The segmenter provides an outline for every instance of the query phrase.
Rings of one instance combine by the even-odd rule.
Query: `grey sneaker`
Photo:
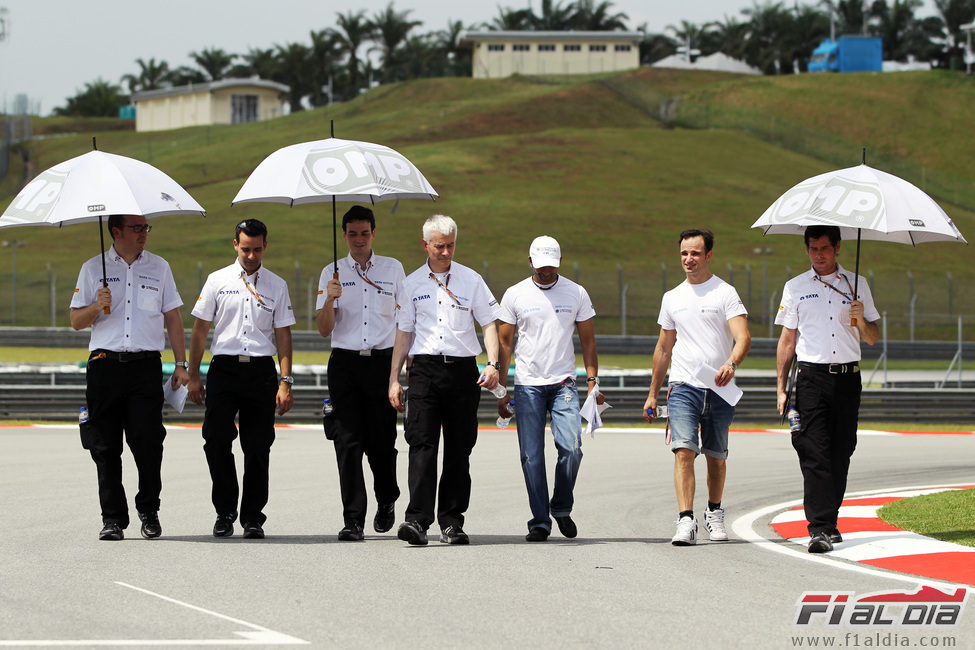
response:
[[[710,541],[727,541],[728,537],[724,522],[725,512],[725,508],[719,508],[715,510],[708,509],[705,511],[704,526],[709,534]]]
[[[680,519],[677,523],[676,533],[672,539],[672,544],[676,546],[683,546],[696,545],[698,525],[696,518],[685,516]]]

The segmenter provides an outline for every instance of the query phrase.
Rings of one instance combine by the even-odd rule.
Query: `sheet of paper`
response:
[[[597,404],[598,383],[595,388],[587,397],[580,410],[581,416],[586,419],[587,423],[584,433],[588,433],[592,437],[595,431],[602,426],[601,413],[612,406],[609,403]]]
[[[164,400],[174,408],[177,412],[182,413],[188,394],[188,390],[185,385],[173,391],[171,377],[165,380],[163,384]]]
[[[705,363],[701,363],[695,370],[694,375],[707,387],[713,391],[732,406],[736,405],[742,396],[742,391],[733,380],[721,388],[715,382],[715,378],[717,370]]]

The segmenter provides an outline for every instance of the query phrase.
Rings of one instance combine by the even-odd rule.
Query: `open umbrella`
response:
[[[157,168],[138,160],[100,151],[94,150],[49,168],[37,176],[20,191],[0,217],[0,228],[37,225],[59,226],[79,222],[98,221],[102,253],[103,283],[105,287],[104,235],[101,224],[104,216],[123,214],[140,215],[149,218],[167,215],[197,214],[203,216],[206,211],[178,183]]]
[[[863,164],[815,176],[800,182],[777,199],[751,227],[763,229],[763,234],[803,234],[807,226],[816,225],[839,226],[843,239],[857,238],[857,246],[855,278],[859,278],[860,243],[862,239],[897,242],[914,245],[925,242],[950,241],[967,242],[945,211],[929,196],[911,183],[891,174],[867,166],[864,159]],[[854,296],[857,290],[855,279]]]
[[[271,202],[284,203],[290,206],[315,202],[331,201],[333,216],[333,261],[337,262],[336,219],[336,201],[345,201],[375,204],[375,202],[411,198],[435,200],[438,194],[418,169],[405,156],[386,146],[372,143],[331,138],[292,145],[277,150],[260,163],[249,176],[232,202],[234,204],[249,202]]]

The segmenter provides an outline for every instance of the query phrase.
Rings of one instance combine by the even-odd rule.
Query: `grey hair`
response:
[[[423,225],[422,232],[424,241],[430,241],[436,232],[445,235],[449,235],[457,232],[457,224],[451,217],[440,214],[436,214],[427,219]]]

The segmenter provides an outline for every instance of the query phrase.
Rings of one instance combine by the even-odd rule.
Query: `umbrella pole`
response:
[[[101,258],[103,277],[103,288],[107,288],[107,276],[104,247],[103,219],[102,215],[99,215],[99,232],[100,236]],[[110,307],[104,307],[104,314],[110,314]],[[94,137],[93,139],[93,145],[94,143]]]
[[[861,234],[861,229],[857,228],[857,245],[855,267],[854,289],[853,300],[857,300],[858,296],[858,290],[859,268],[860,256]],[[857,318],[851,318],[851,326],[857,326]]]
[[[337,257],[337,245],[336,222],[336,200],[334,195],[332,196],[333,226],[332,230],[333,238],[333,278],[338,280]]]

